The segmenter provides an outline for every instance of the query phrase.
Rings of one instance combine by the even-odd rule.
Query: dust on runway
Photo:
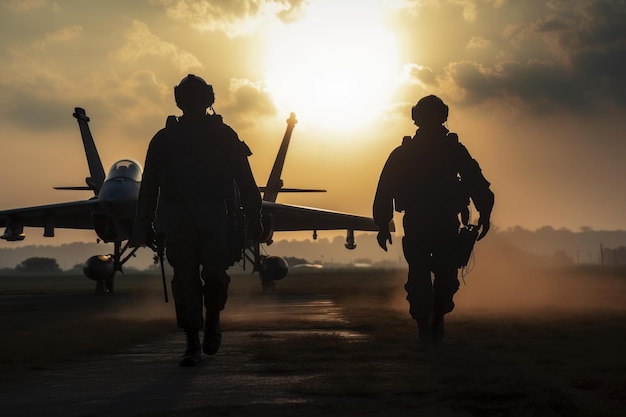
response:
[[[169,323],[173,322],[172,306],[163,304],[158,293],[143,301],[121,293],[118,298],[94,303],[66,294],[49,296],[70,297],[62,301],[93,326],[82,327],[87,338],[101,334],[111,337],[123,329],[105,326],[106,322],[141,330],[145,323],[132,324],[130,319],[160,322],[161,334],[107,353],[100,351],[49,362],[23,362],[17,374],[15,369],[0,380],[0,415],[14,417],[44,414],[48,416],[184,416],[229,415],[233,416],[396,415],[416,414],[446,416],[534,416],[620,416],[626,413],[626,362],[621,358],[626,348],[624,303],[602,304],[592,300],[607,291],[596,282],[583,292],[585,299],[565,308],[545,308],[543,295],[528,310],[502,308],[508,294],[502,289],[493,307],[473,294],[479,284],[477,278],[459,299],[456,310],[446,322],[446,339],[443,344],[422,349],[416,345],[414,324],[408,316],[401,288],[404,273],[384,275],[344,274],[293,277],[281,284],[275,294],[263,295],[236,282],[224,318],[224,345],[215,357],[206,357],[198,368],[181,368],[177,366],[184,339]],[[624,300],[624,284],[611,284],[610,300]],[[111,306],[106,320],[122,317],[125,321],[102,321],[99,315],[104,304]],[[41,311],[31,305],[28,310],[40,318]],[[579,307],[593,304],[594,310]],[[49,298],[46,306],[57,305]]]
[[[210,405],[248,404],[265,403],[277,404],[304,401],[303,396],[291,393],[287,390],[295,381],[299,382],[308,377],[296,375],[280,377],[260,374],[251,354],[242,350],[245,338],[255,337],[255,331],[233,331],[225,333],[224,342],[219,354],[213,357],[204,356],[203,361],[198,368],[184,368],[177,366],[185,342],[178,332],[136,347],[125,353],[107,356],[97,356],[84,359],[77,363],[55,365],[50,369],[39,371],[31,378],[2,387],[0,395],[0,414],[4,416],[34,416],[129,415],[167,410],[173,411]],[[279,331],[280,337],[288,337],[288,333],[297,331],[318,332],[329,331],[324,329],[288,330]],[[298,299],[301,310],[315,308]],[[270,331],[266,337],[274,337]]]
[[[119,416],[190,409],[207,405],[220,406],[251,404],[282,404],[304,402],[307,398],[289,391],[290,387],[312,377],[311,375],[284,375],[278,378],[274,375],[260,372],[253,354],[243,350],[249,338],[269,338],[279,340],[298,334],[318,335],[329,334],[356,340],[363,336],[348,328],[348,323],[342,316],[340,307],[327,295],[271,294],[252,303],[239,306],[227,321],[236,321],[243,316],[254,319],[250,330],[226,331],[220,352],[213,357],[205,356],[198,368],[182,368],[177,365],[184,347],[184,338],[178,333],[167,335],[119,354],[90,356],[77,361],[52,364],[15,381],[0,384],[0,415],[7,417],[40,415],[53,416],[113,415]],[[67,302],[67,296],[26,296],[21,305],[31,310],[38,310]],[[2,305],[17,305],[19,296],[4,296]],[[288,318],[277,325],[277,314]],[[41,341],[41,348],[45,350],[45,341]]]

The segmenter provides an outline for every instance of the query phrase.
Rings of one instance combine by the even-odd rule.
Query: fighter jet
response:
[[[55,187],[55,189],[92,191],[94,195],[91,199],[4,210],[0,210],[0,227],[6,227],[0,238],[9,241],[20,241],[25,239],[24,227],[43,228],[43,237],[54,237],[56,228],[94,230],[99,240],[113,244],[113,254],[91,256],[85,263],[83,269],[86,278],[96,281],[96,293],[113,292],[115,272],[123,272],[122,267],[135,253],[139,248],[130,245],[138,195],[143,171],[141,164],[132,159],[122,159],[112,165],[106,176],[89,126],[90,120],[83,108],[75,108],[73,115],[77,120],[83,143],[90,174],[85,180],[87,186]],[[354,231],[377,231],[372,218],[318,208],[289,205],[275,202],[280,192],[322,192],[326,190],[284,188],[281,176],[292,132],[297,121],[294,113],[290,114],[284,136],[266,186],[259,189],[263,194],[262,211],[264,232],[258,241],[245,240],[241,256],[242,262],[249,261],[253,264],[253,273],[258,272],[264,290],[271,289],[276,281],[287,276],[288,268],[285,260],[277,256],[261,255],[261,244],[271,245],[274,232],[312,230],[314,240],[319,230],[346,230],[347,234],[345,247],[350,250],[356,248]]]

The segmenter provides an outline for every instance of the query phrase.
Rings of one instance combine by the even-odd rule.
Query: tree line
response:
[[[55,258],[45,257],[30,257],[17,264],[14,269],[4,267],[3,272],[14,272],[28,274],[36,273],[39,274],[56,274],[64,272]],[[80,265],[80,266],[82,270],[82,265]]]

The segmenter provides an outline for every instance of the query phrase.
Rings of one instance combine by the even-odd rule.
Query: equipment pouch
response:
[[[245,213],[242,207],[234,209],[234,212],[229,213],[228,232],[228,247],[229,265],[231,266],[240,261],[244,256],[243,252],[245,249],[247,236],[246,223],[247,222]]]
[[[468,263],[478,236],[478,226],[469,224],[467,227],[460,227],[457,241],[456,260],[456,267],[461,268],[466,267]]]

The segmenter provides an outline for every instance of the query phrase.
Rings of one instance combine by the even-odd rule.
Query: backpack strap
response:
[[[166,125],[164,126],[168,129],[173,127],[177,125],[178,121],[178,119],[177,117],[173,115],[169,115],[166,120]]]
[[[459,139],[458,134],[451,132],[450,132],[446,135],[446,139],[452,143],[459,143]]]

